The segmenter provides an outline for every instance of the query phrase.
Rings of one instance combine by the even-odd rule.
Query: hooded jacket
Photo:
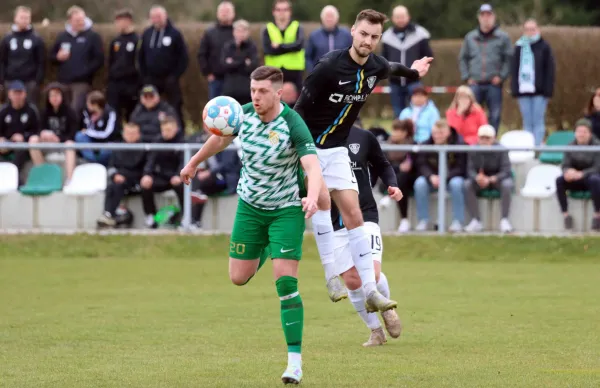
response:
[[[99,34],[92,30],[93,23],[90,18],[86,18],[84,30],[78,33],[73,32],[71,25],[67,23],[64,31],[59,34],[51,51],[51,58],[54,63],[58,64],[58,81],[64,84],[83,82],[91,84],[91,83],[96,72],[101,69],[104,64],[104,56],[102,40]],[[57,54],[61,48],[70,49],[70,56],[66,61],[62,62],[57,59]]]
[[[563,172],[570,168],[584,172],[584,178],[592,174],[600,174],[600,153],[596,152],[565,152],[562,165]],[[600,139],[593,137],[588,145],[595,146],[600,146]],[[579,145],[575,140],[568,145],[573,146]]]
[[[181,77],[187,68],[189,59],[186,44],[180,31],[173,26],[170,20],[167,20],[167,24],[164,29],[158,30],[153,26],[148,27],[143,33],[138,57],[140,74],[145,78],[152,77],[160,78],[173,77],[177,78]]]
[[[40,122],[39,113],[35,105],[26,102],[22,108],[16,110],[9,102],[0,107],[0,136],[8,140],[15,134],[22,134],[26,141],[30,136],[39,134],[40,128]]]
[[[440,114],[435,104],[432,100],[428,100],[425,106],[419,108],[414,106],[412,103],[401,111],[399,118],[400,120],[407,119],[413,120],[415,127],[414,139],[418,143],[425,141],[430,137],[432,128],[436,121],[440,119]],[[416,120],[414,120],[415,111],[418,110]]]
[[[439,155],[437,152],[422,152],[417,154],[417,170],[420,175],[425,176],[429,181],[430,175],[438,175]],[[449,180],[458,176],[465,177],[466,172],[467,156],[465,153],[449,152],[447,154],[447,179]],[[451,132],[447,144],[450,145],[463,145],[465,144],[462,138],[455,130],[451,128]],[[426,145],[433,145],[434,143],[433,138],[431,137],[422,144]]]
[[[31,25],[26,31],[19,31],[14,24],[10,33],[6,35],[0,43],[0,82],[19,80],[23,82],[27,82],[34,81],[38,83],[42,83],[44,78],[45,60],[45,45],[43,40],[34,30]]]
[[[223,49],[228,42],[234,39],[233,34],[233,27],[230,25],[223,25],[218,23],[206,30],[201,40],[197,57],[201,72],[205,76],[212,74],[217,78],[223,78],[225,71],[220,64]]]
[[[391,27],[386,30],[382,37],[383,49],[381,55],[391,62],[397,62],[410,67],[414,61],[426,56],[433,57],[433,53],[429,43],[431,35],[424,27],[410,22],[403,30],[396,27]],[[390,82],[403,85],[408,84],[405,78],[391,76]]]
[[[76,114],[70,107],[66,101],[66,94],[63,86],[58,83],[50,83],[46,89],[45,106],[42,116],[41,127],[42,130],[50,130],[63,142],[69,140],[73,140],[76,133],[80,129],[78,119]],[[54,89],[57,89],[61,91],[64,99],[56,112],[49,102],[49,92]]]
[[[142,142],[150,142],[156,139],[160,134],[160,121],[162,117],[167,116],[178,117],[173,107],[164,101],[160,101],[153,109],[147,109],[143,104],[139,103],[131,114],[130,121],[136,124],[140,127]]]

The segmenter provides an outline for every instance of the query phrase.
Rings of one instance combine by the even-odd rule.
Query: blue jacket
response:
[[[306,70],[310,72],[318,60],[324,55],[331,51],[330,48],[330,35],[333,42],[333,50],[348,48],[352,45],[352,38],[349,30],[345,28],[336,27],[333,31],[329,32],[322,28],[317,29],[310,34],[305,50],[306,66]]]
[[[440,113],[433,101],[429,100],[419,113],[415,125],[415,130],[414,139],[417,143],[421,143],[427,140],[431,135],[432,128],[436,121],[440,119]],[[410,106],[403,109],[398,119],[412,119],[413,117],[414,106],[411,104]]]

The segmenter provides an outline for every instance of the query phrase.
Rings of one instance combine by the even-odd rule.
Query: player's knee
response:
[[[239,273],[230,272],[229,275],[231,281],[234,285],[238,286],[242,286],[246,284],[247,284],[251,277],[249,277],[246,275]]]
[[[349,209],[343,217],[344,223],[349,230],[359,227],[364,224],[363,217],[361,209],[358,207],[356,208]]]
[[[327,189],[325,187],[324,190],[323,188],[319,194],[319,195],[317,203],[319,210],[330,210],[331,208],[331,198],[329,193]]]
[[[359,289],[362,285],[362,283],[359,275],[355,267],[352,267],[351,269],[343,273],[342,274],[341,276],[346,286],[349,290],[355,290]]]

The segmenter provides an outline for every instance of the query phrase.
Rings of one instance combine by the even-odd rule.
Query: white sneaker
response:
[[[379,208],[382,209],[388,208],[392,203],[392,201],[391,197],[386,195],[379,201]]]
[[[286,369],[281,378],[283,383],[287,385],[288,384],[293,384],[298,385],[301,381],[303,376],[302,369],[293,365],[288,365],[287,369]]]
[[[507,218],[502,218],[500,224],[500,229],[502,233],[511,233],[513,230],[512,226],[510,222]]]
[[[458,220],[454,220],[450,225],[449,227],[449,231],[455,233],[461,232],[463,229],[463,228],[461,224]]]
[[[155,228],[156,226],[156,224],[154,219],[154,215],[146,215],[145,222],[146,226],[149,228]]]
[[[402,219],[399,225],[398,230],[399,233],[406,233],[410,231],[410,224],[409,220],[404,218],[405,219]]]
[[[470,223],[466,226],[465,231],[469,233],[477,233],[482,231],[483,229],[483,227],[480,221],[476,219],[472,219]]]
[[[428,227],[428,221],[426,220],[422,220],[420,221],[419,221],[415,229],[418,232],[423,232],[427,231]]]

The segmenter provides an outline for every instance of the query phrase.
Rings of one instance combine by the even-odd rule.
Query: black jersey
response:
[[[386,186],[397,187],[397,179],[393,168],[385,156],[377,139],[374,134],[369,131],[354,126],[350,128],[346,146],[348,149],[351,162],[352,171],[356,178],[359,189],[359,195],[360,207],[365,221],[379,223],[377,205],[373,195],[371,182],[381,178]],[[335,231],[344,228],[344,225],[337,207],[332,202],[332,222]]]

